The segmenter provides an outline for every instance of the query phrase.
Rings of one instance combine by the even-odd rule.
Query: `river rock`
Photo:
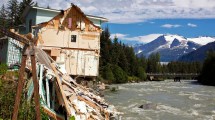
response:
[[[137,108],[145,109],[143,110],[148,110],[152,109],[153,110],[157,109],[157,104],[150,103],[146,103],[146,104],[141,105]]]

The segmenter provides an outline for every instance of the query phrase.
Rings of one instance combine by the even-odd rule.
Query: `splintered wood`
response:
[[[50,61],[50,64],[51,68],[47,67],[44,65],[45,69],[43,70],[48,71],[49,71],[49,75],[52,75],[53,79],[57,81],[53,83],[55,83],[57,96],[59,100],[59,105],[61,105],[64,107],[68,117],[70,116],[74,116],[76,120],[108,120],[111,118],[116,118],[119,114],[114,107],[106,103],[104,99],[97,95],[91,92],[85,87],[79,84],[77,84],[75,80],[71,78],[68,74],[63,74],[59,68],[56,63],[51,63]],[[38,64],[41,64],[42,60],[46,59],[50,59],[51,58],[47,55],[48,54],[44,55],[44,51],[42,52],[38,52],[37,55]],[[47,115],[48,113],[50,117],[58,118],[53,114],[55,113],[50,113],[46,107]],[[35,48],[38,49],[40,48]]]
[[[75,30],[84,30],[88,32],[101,32],[101,28],[93,24],[93,22],[89,20],[86,16],[81,10],[80,8],[75,5],[71,5],[73,6],[66,10],[61,12],[53,18],[50,21],[38,24],[38,25],[43,27],[61,30],[68,29],[72,31]]]

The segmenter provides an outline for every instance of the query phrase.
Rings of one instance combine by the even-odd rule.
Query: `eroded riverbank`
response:
[[[124,115],[122,115],[122,120],[175,120],[179,119],[186,120],[215,120],[215,87],[209,86],[198,85],[195,81],[189,81],[175,82],[167,80],[162,82],[153,82],[133,83],[117,85],[112,86],[118,86],[119,90],[116,92],[105,91],[105,99],[109,102],[116,106],[119,111],[124,112]],[[144,109],[138,107],[141,105],[145,105]]]

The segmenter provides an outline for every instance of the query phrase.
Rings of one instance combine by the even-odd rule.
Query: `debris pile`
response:
[[[39,75],[42,76],[43,80],[54,81],[56,87],[55,90],[59,100],[59,105],[64,106],[68,116],[74,116],[76,120],[108,120],[112,118],[117,118],[120,113],[116,111],[115,107],[106,103],[104,99],[97,95],[93,93],[87,88],[76,83],[76,81],[70,77],[66,72],[55,63],[54,62],[43,50],[37,47],[35,47],[35,55],[38,62],[37,65],[42,66],[43,66],[43,69],[39,69],[43,71],[37,72],[42,74]],[[48,102],[44,102],[45,105],[42,105],[46,113],[50,116],[54,118],[55,115],[48,110],[46,106],[50,106],[48,100],[43,99]],[[41,84],[40,86],[39,90],[40,88],[41,90]],[[41,77],[40,80],[42,80]]]

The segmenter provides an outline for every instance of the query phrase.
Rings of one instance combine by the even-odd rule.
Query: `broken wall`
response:
[[[42,29],[41,30],[41,36],[44,43],[43,42],[43,46],[47,48],[47,49],[51,49],[53,47],[58,47],[63,48],[61,47],[68,48],[87,49],[93,50],[100,49],[100,33],[96,32],[88,32],[70,31],[69,30],[61,31],[56,29],[44,28]]]

